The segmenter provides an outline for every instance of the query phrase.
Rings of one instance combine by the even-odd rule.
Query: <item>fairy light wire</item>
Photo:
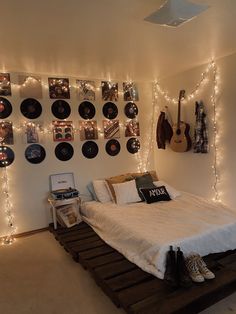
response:
[[[206,84],[210,82],[209,76],[213,71],[213,90],[210,99],[213,109],[213,119],[212,117],[213,125],[213,138],[211,146],[213,150],[213,161],[212,165],[214,180],[212,187],[215,195],[212,201],[221,202],[219,189],[218,188],[220,182],[219,171],[219,154],[218,150],[219,132],[217,122],[217,98],[219,91],[219,71],[217,65],[213,59],[207,66],[205,70],[201,73],[201,77],[200,79],[192,90],[185,98],[184,102],[186,103],[195,98],[199,92],[201,88],[203,88]],[[166,90],[162,89],[159,83],[155,80],[153,90],[153,99],[157,106],[158,99],[160,94],[168,103],[178,104],[178,99],[170,96],[170,95]]]

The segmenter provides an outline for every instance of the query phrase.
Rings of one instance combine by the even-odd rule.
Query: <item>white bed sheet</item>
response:
[[[171,245],[175,247],[180,246],[185,255],[196,252],[203,256],[212,253],[222,252],[232,249],[236,249],[236,211],[224,206],[185,192],[182,192],[180,197],[168,202],[160,202],[151,204],[147,204],[143,202],[120,206],[113,203],[85,202],[81,209],[83,220],[87,222],[105,242],[117,250],[145,271],[150,273],[161,279],[164,277],[166,253]]]

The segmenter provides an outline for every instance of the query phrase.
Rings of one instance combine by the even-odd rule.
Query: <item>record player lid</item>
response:
[[[60,174],[56,174],[50,175],[50,191],[61,190],[69,189],[70,188],[74,189],[75,188],[74,175],[73,173],[58,173]]]

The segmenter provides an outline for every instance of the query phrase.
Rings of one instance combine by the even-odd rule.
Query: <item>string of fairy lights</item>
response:
[[[214,181],[212,187],[215,195],[213,200],[217,202],[221,202],[218,186],[220,181],[219,174],[219,162],[220,162],[218,145],[219,141],[219,134],[217,122],[217,98],[219,91],[219,72],[215,62],[211,61],[206,68],[206,70],[201,73],[201,78],[190,93],[186,96],[184,102],[188,102],[196,97],[200,91],[210,80],[210,75],[213,71],[213,90],[210,99],[213,109],[213,115],[212,119],[213,127],[213,140],[211,146],[213,150],[213,158],[212,169],[214,177]],[[138,171],[145,171],[149,168],[151,161],[151,156],[154,146],[156,117],[157,117],[159,109],[158,100],[161,95],[167,102],[175,105],[179,102],[177,98],[170,97],[168,92],[162,89],[158,82],[155,80],[153,87],[152,115],[150,125],[150,132],[144,144],[146,148],[143,155],[139,150],[135,156],[138,161]],[[7,167],[3,167],[2,183],[2,191],[5,196],[5,208],[4,210],[7,223],[9,230],[8,234],[1,238],[1,245],[13,244],[17,228],[15,227],[14,220],[14,216],[12,211],[13,207],[9,190],[9,181]],[[42,127],[41,123],[24,122],[19,126],[13,126],[13,130],[20,132],[27,127],[27,125],[35,126],[38,130],[40,132],[44,134],[49,134],[53,133],[53,125]],[[28,76],[23,84],[35,82],[39,82],[42,84],[41,80]],[[80,127],[79,129],[72,125],[75,132],[80,131]],[[103,134],[102,130],[98,128],[98,133]],[[15,83],[15,86],[20,87],[21,85]],[[124,124],[119,124],[123,129]]]
[[[211,147],[213,151],[213,156],[212,169],[214,180],[212,185],[212,189],[214,192],[214,197],[211,199],[216,202],[221,202],[220,194],[218,186],[220,181],[219,170],[220,161],[219,146],[218,148],[219,140],[219,133],[217,121],[218,112],[217,103],[217,99],[219,92],[219,71],[217,65],[213,59],[207,66],[205,70],[201,73],[201,77],[193,89],[185,98],[183,102],[186,103],[196,98],[200,91],[206,84],[210,82],[210,75],[213,74],[213,86],[212,93],[210,97],[210,101],[213,109],[212,121],[213,127],[213,137]],[[176,98],[170,97],[169,93],[165,90],[161,88],[161,87],[157,81],[155,80],[153,90],[153,104],[156,109],[158,106],[158,102],[159,96],[162,96],[165,100],[167,102],[174,105],[178,104],[178,99]]]

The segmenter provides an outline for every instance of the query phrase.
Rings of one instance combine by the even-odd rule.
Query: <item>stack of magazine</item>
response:
[[[66,227],[71,227],[81,222],[81,218],[79,213],[77,205],[72,203],[72,204],[57,206],[57,219],[61,226]]]

